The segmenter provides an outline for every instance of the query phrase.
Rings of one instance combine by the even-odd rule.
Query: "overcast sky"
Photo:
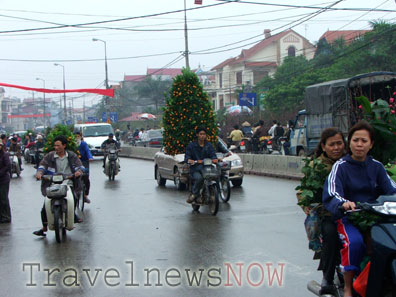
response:
[[[161,68],[167,66],[177,68],[185,66],[185,60],[180,56],[184,48],[184,0],[115,0],[109,1],[87,0],[0,0],[0,82],[35,87],[43,87],[43,82],[35,78],[45,79],[46,88],[62,89],[62,67],[54,66],[56,62],[65,66],[66,88],[89,88],[104,87],[104,42],[93,42],[92,38],[103,39],[107,45],[109,83],[116,83],[122,80],[125,74],[145,74],[147,68]],[[226,3],[214,0],[203,0],[203,5],[195,5],[193,0],[186,0],[187,9],[198,8],[187,12],[190,59],[191,68],[201,67],[208,70],[226,59],[239,54],[242,48],[248,48],[262,39],[264,29],[271,29],[272,35],[291,28],[314,43],[326,30],[341,30],[370,29],[369,22],[381,19],[392,23],[396,18],[396,5],[394,0],[383,1],[363,0],[343,0],[332,8],[362,8],[393,11],[330,10],[320,12],[320,8],[334,4],[337,1],[315,0],[242,0],[236,3]],[[6,96],[31,97],[31,92],[6,88]],[[302,8],[262,5],[264,3],[310,6],[314,8]],[[87,104],[97,101],[101,96],[86,95]],[[82,105],[82,99],[77,97],[75,106]],[[111,21],[124,18],[134,18],[129,20]],[[59,95],[51,95],[55,100]],[[97,24],[80,25],[93,22]]]

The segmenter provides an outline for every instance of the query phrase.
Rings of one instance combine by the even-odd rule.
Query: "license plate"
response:
[[[241,151],[242,150],[245,150],[245,146],[240,146]]]
[[[272,145],[267,145],[268,150],[269,149],[272,149]]]

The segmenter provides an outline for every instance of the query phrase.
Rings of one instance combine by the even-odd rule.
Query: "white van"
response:
[[[115,133],[111,125],[107,123],[93,123],[91,124],[76,124],[74,127],[74,133],[78,131],[81,133],[84,139],[87,143],[91,151],[92,155],[96,156],[104,154],[101,150],[101,145],[108,137],[109,133]]]

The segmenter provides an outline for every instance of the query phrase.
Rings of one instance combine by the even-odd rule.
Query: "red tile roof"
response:
[[[291,32],[296,33],[294,34],[300,35],[292,30],[286,30],[288,31],[281,32],[264,39],[249,49],[246,49],[242,50],[240,55],[236,57],[227,60],[212,68],[212,70],[222,68],[227,65],[230,65],[242,62],[248,59],[261,50],[270,45],[270,44],[279,40],[283,37]]]
[[[141,113],[136,112],[132,112],[131,115],[120,120],[118,120],[124,122],[132,121],[136,121],[141,120],[139,116],[140,116]]]
[[[146,75],[124,75],[124,81],[143,81],[146,77]]]
[[[276,67],[277,65],[277,63],[275,62],[267,62],[263,61],[265,62],[250,62],[246,63],[246,66],[249,67],[259,67],[268,66],[272,66]]]
[[[326,39],[328,43],[331,43],[338,39],[339,39],[343,38],[346,42],[347,44],[352,42],[353,41],[358,37],[363,36],[363,35],[372,30],[343,30],[339,31],[328,31],[323,34],[319,39],[320,40],[324,38]]]
[[[171,76],[172,78],[182,73],[182,69],[180,68],[176,68],[158,69],[154,69],[148,68],[147,71],[147,75],[164,75]]]

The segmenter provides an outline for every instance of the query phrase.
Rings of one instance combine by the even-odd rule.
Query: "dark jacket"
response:
[[[43,160],[40,163],[37,172],[41,171],[44,174],[49,174],[58,173],[56,166],[55,151],[51,151],[51,152],[44,156]],[[70,151],[66,151],[68,155],[68,160],[70,168],[73,174],[79,170],[83,173],[83,167],[81,161],[75,153]],[[80,178],[74,179],[74,183],[75,191],[78,192],[82,189],[81,184],[81,180]],[[43,195],[46,196],[46,188],[49,186],[50,182],[42,180],[41,189]]]
[[[116,148],[118,149],[120,148],[120,144],[115,140],[114,139],[110,140],[108,139],[106,140],[102,143],[101,148],[104,149],[109,145],[111,144],[115,144]]]
[[[198,141],[194,141],[189,144],[186,149],[185,158],[186,163],[189,159],[194,160],[202,160],[206,158],[217,159],[216,153],[214,148],[211,143],[207,142],[206,141],[203,147],[201,147],[198,143]],[[203,165],[201,164],[196,164],[190,167],[190,173],[194,172],[195,171],[201,170]]]
[[[10,177],[11,165],[8,153],[3,151],[4,150],[0,150],[0,184],[6,184],[10,182]]]
[[[396,193],[396,184],[388,175],[383,165],[378,161],[367,155],[365,162],[360,162],[355,160],[348,154],[335,163],[325,183],[322,197],[325,208],[336,218],[340,218],[339,206],[348,201],[357,202],[372,202],[381,195],[390,195]]]
[[[16,143],[16,144],[11,143],[9,147],[9,151],[15,152],[15,155],[19,157],[21,156],[21,148],[20,144]]]
[[[265,126],[260,126],[255,132],[252,137],[257,138],[255,137],[259,138],[267,135],[267,132],[265,128],[263,127]]]

